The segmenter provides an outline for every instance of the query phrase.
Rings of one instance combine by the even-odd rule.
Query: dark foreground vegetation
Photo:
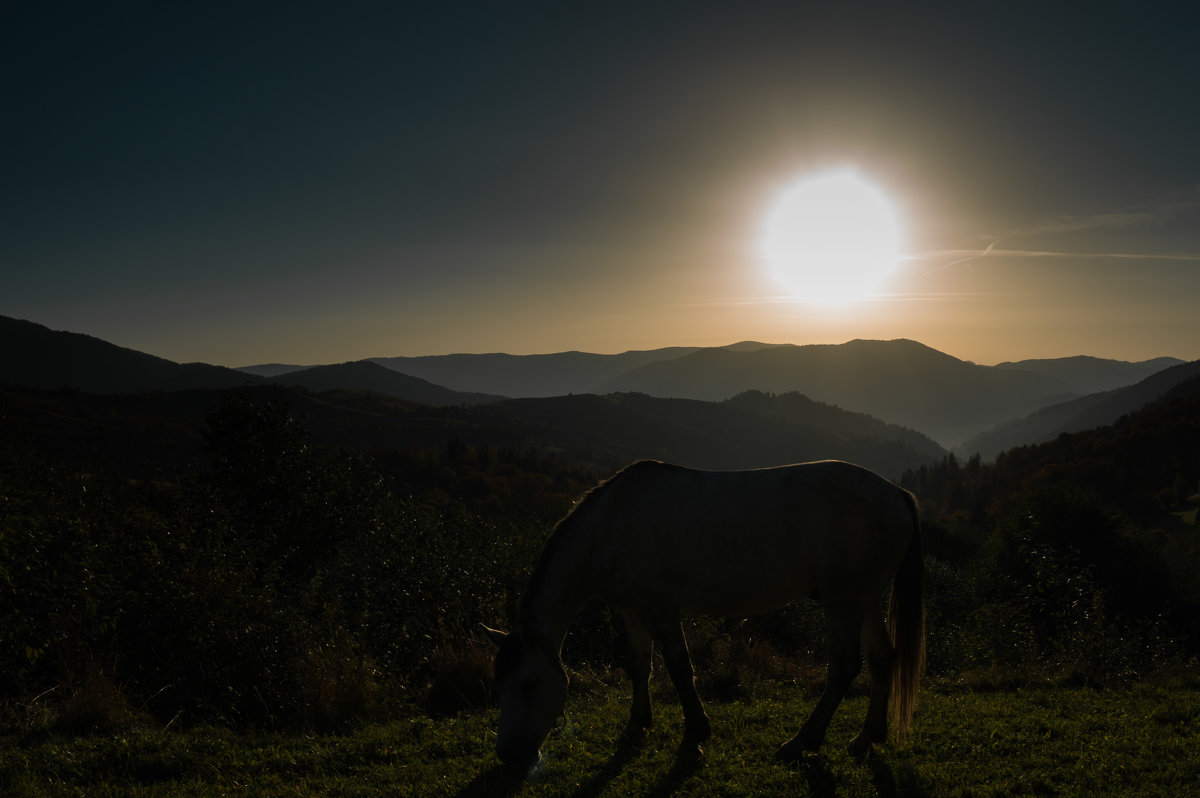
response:
[[[300,773],[340,745],[369,747],[364,769],[388,760],[392,779],[421,782],[407,757],[426,757],[436,779],[438,756],[468,756],[472,766],[487,767],[489,652],[474,632],[478,622],[506,626],[551,525],[605,472],[544,453],[472,445],[449,430],[442,445],[372,454],[317,445],[285,399],[235,391],[210,410],[196,459],[138,475],[102,455],[47,453],[8,427],[0,441],[0,729],[29,755],[30,784],[56,750],[110,778],[141,777],[111,746],[167,752],[189,745],[253,760],[229,766],[262,775],[282,756]],[[906,474],[901,482],[919,495],[925,513],[931,690],[1038,688],[1036,704],[1064,695],[1130,696],[1147,683],[1174,684],[1164,706],[1185,707],[1150,724],[1196,742],[1195,681],[1200,644],[1200,547],[1195,495],[1200,484],[1200,392],[1194,387],[1110,427],[1007,453],[994,464],[947,459]],[[750,727],[778,701],[802,701],[822,660],[823,632],[816,607],[803,604],[751,619],[697,620],[690,631],[703,696],[730,705]],[[565,650],[567,664],[602,686],[573,710],[603,727],[588,756],[609,756],[610,731],[628,712],[608,683],[621,646],[606,609],[594,605],[582,612]],[[926,714],[914,759],[895,766],[894,783],[928,784],[921,770],[948,753],[939,749],[922,765],[920,746],[957,746],[935,717]],[[991,708],[1022,728],[1019,734],[1054,738],[1056,726],[1031,720],[1026,709]],[[172,753],[171,777],[204,782],[183,753]],[[961,761],[987,754],[988,741],[951,753]],[[766,677],[791,686],[777,699],[759,686]],[[770,736],[776,743],[795,731],[774,717]],[[403,742],[425,728],[439,742]],[[72,735],[108,734],[67,743]],[[603,718],[587,701],[606,705]]]

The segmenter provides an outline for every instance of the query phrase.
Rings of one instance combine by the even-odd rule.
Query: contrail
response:
[[[1059,258],[1151,260],[1194,262],[1200,261],[1200,254],[1176,253],[1157,253],[1085,252],[1081,253],[1077,252],[1032,250],[996,250],[994,255],[1010,257],[1036,257]]]
[[[932,275],[952,267],[978,259],[986,255],[997,257],[1022,258],[1060,258],[1093,259],[1148,260],[1184,262],[1200,262],[1200,254],[1178,253],[1134,253],[1112,252],[1077,252],[1046,250],[996,249],[998,241],[994,241],[983,250],[979,251],[949,250],[922,253],[916,257],[928,257],[940,254],[957,254],[970,253],[953,261],[922,273],[922,277]]]
[[[983,251],[974,252],[966,257],[964,257],[923,273],[921,276],[927,276],[944,270],[985,256],[993,251],[999,240],[993,240]]]

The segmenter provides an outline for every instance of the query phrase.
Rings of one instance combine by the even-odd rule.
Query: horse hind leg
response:
[[[861,669],[860,638],[862,627],[862,615],[857,612],[831,611],[826,609],[828,663],[825,688],[816,706],[797,734],[778,749],[776,757],[787,762],[800,759],[803,753],[818,750],[823,742],[828,726],[850,685]]]
[[[890,695],[891,665],[894,654],[881,613],[868,611],[864,621],[862,636],[870,678],[870,699],[863,728],[849,745],[848,750],[854,757],[861,758],[868,754],[873,743],[882,743],[887,737],[888,704]]]
[[[630,719],[624,733],[625,742],[636,745],[641,742],[645,735],[645,731],[653,726],[651,701],[649,689],[649,680],[652,665],[653,639],[641,620],[632,612],[622,612],[628,648],[626,670],[632,682],[633,698]]]
[[[701,744],[711,736],[711,725],[695,687],[694,673],[679,613],[662,614],[656,613],[645,618],[652,634],[662,653],[666,667],[679,696],[685,721],[685,735],[678,751],[681,757],[695,758],[702,755]]]

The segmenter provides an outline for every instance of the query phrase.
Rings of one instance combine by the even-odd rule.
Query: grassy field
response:
[[[641,750],[619,753],[615,741],[627,714],[628,687],[594,682],[575,689],[566,724],[546,742],[543,761],[528,780],[516,779],[500,768],[491,750],[494,710],[438,719],[417,714],[343,735],[237,733],[215,728],[158,731],[143,729],[90,737],[63,738],[43,733],[0,739],[0,784],[10,796],[193,796],[261,795],[318,796],[427,795],[431,796],[540,795],[594,796],[737,795],[1194,795],[1200,780],[1200,688],[1194,682],[1104,690],[1044,687],[982,692],[934,687],[923,692],[912,742],[900,750],[885,745],[861,763],[843,752],[865,710],[865,696],[850,697],[836,716],[825,750],[792,767],[773,762],[774,747],[791,735],[814,701],[813,689],[765,682],[739,700],[708,703],[715,733],[700,764],[682,765],[673,756],[683,722],[669,689],[658,688],[657,726]]]

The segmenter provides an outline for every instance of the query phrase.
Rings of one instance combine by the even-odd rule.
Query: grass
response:
[[[673,755],[683,722],[669,689],[659,687],[655,729],[641,750],[619,754],[615,743],[628,709],[629,688],[594,682],[574,692],[566,724],[543,746],[544,761],[528,780],[515,779],[499,766],[491,750],[494,710],[438,719],[415,714],[341,735],[238,733],[218,728],[135,730],[96,736],[61,737],[41,732],[0,738],[0,782],[11,796],[274,796],[425,796],[828,795],[851,796],[904,795],[1191,795],[1200,781],[1200,687],[1195,682],[1104,690],[1047,687],[981,692],[935,686],[923,691],[912,742],[903,749],[881,746],[865,763],[851,759],[843,750],[865,711],[865,696],[849,697],[836,717],[824,750],[793,767],[773,762],[774,747],[793,733],[814,702],[811,688],[766,682],[753,686],[742,700],[708,703],[715,733],[699,766],[682,765]]]

